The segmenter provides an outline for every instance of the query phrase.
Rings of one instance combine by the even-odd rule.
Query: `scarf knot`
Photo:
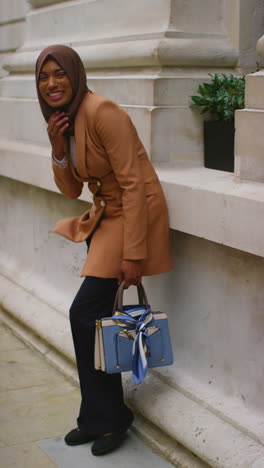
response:
[[[115,322],[115,323],[121,327],[127,328],[131,330],[135,330],[136,334],[133,342],[132,355],[132,373],[134,382],[138,384],[142,382],[148,370],[148,360],[150,357],[150,347],[148,335],[147,330],[148,324],[152,321],[153,315],[150,308],[148,306],[138,318],[137,309],[130,309],[129,311],[119,310],[116,311],[112,318]]]

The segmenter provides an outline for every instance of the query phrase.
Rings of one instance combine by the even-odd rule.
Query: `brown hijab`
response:
[[[42,67],[47,59],[51,58],[57,62],[63,69],[66,73],[72,85],[73,98],[68,105],[64,106],[63,110],[69,115],[69,127],[66,132],[67,134],[72,135],[74,134],[74,120],[80,104],[84,96],[84,94],[90,91],[86,83],[86,73],[82,62],[76,51],[69,47],[64,45],[53,45],[44,49],[39,56],[36,63],[35,73],[37,92],[40,105],[44,118],[48,122],[49,118],[55,111],[55,109],[49,106],[39,93],[38,85],[39,77]]]

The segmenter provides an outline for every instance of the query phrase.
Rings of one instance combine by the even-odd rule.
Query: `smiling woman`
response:
[[[57,62],[49,58],[44,64],[41,70],[39,77],[39,91],[42,97],[50,106],[55,108],[64,106],[70,102],[73,96],[72,86],[70,81],[64,70],[61,68]]]
[[[74,135],[74,120],[82,100],[85,95],[90,91],[87,86],[86,80],[86,76],[83,64],[78,54],[72,49],[66,46],[55,45],[45,48],[40,54],[36,63],[36,71],[35,69],[37,90],[40,106],[46,121],[49,123],[50,117],[54,115],[54,109],[58,108],[66,113],[69,117],[67,129],[67,135]],[[67,89],[68,98],[64,100],[53,100],[46,93],[52,94],[57,91],[66,92],[65,85]],[[69,95],[71,88],[71,98]],[[47,89],[48,84],[51,88]]]
[[[94,354],[95,320],[111,315],[116,292],[119,284],[124,281],[125,287],[141,284],[142,275],[152,275],[166,272],[172,268],[166,203],[160,183],[132,122],[126,112],[111,100],[90,91],[86,84],[86,74],[80,58],[74,50],[65,46],[52,46],[43,50],[36,63],[36,83],[40,106],[48,125],[48,133],[52,148],[52,165],[55,182],[60,190],[66,197],[74,199],[80,197],[85,181],[93,195],[93,207],[81,216],[61,220],[56,224],[55,232],[75,242],[85,241],[89,247],[82,274],[85,278],[70,308],[70,319],[79,376],[82,398],[77,428],[67,434],[64,441],[69,445],[76,445],[93,441],[92,454],[99,455],[111,451],[119,445],[133,420],[133,412],[124,404],[121,374],[108,374],[94,369]]]

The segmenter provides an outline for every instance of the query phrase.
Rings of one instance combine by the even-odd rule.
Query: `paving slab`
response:
[[[21,444],[23,442],[35,441],[39,439],[61,435],[76,425],[76,416],[78,412],[80,400],[78,389],[70,383],[65,381],[62,376],[61,384],[46,386],[37,386],[4,392],[0,392],[0,405],[1,409],[0,422],[0,441],[5,445]]]
[[[11,338],[10,337],[10,333],[6,328],[1,325],[0,328],[0,351],[5,351],[19,349],[28,349],[28,347],[20,340],[16,337],[13,334]]]
[[[42,448],[55,463],[60,468],[118,468],[133,468],[137,467],[144,468],[172,468],[172,464],[153,452],[130,430],[127,434],[125,441],[119,449],[111,453],[98,457],[93,456],[90,449],[92,444],[87,444],[75,447],[70,447],[65,444],[63,438],[56,438],[39,441],[38,446]]]
[[[30,443],[2,448],[0,448],[0,464],[1,468],[57,468],[57,466],[48,456],[45,452],[34,443]]]
[[[53,368],[47,365],[46,361],[39,359],[39,355],[36,355],[35,351],[29,348],[21,349],[12,349],[0,351],[0,373],[1,377],[0,386],[0,391],[3,391],[32,386],[36,386],[48,384],[53,385],[59,384],[61,382],[62,376]]]

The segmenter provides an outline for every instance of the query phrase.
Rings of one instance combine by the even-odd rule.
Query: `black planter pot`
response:
[[[233,121],[229,122],[216,120],[218,121],[204,121],[204,157],[205,167],[208,168],[231,172],[234,172],[234,138],[235,130]]]

